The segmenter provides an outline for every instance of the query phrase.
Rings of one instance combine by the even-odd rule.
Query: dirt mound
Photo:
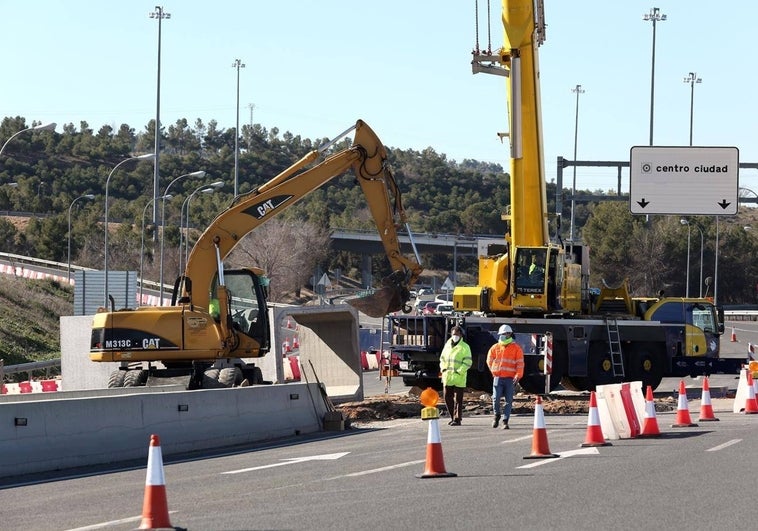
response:
[[[418,395],[421,390],[413,387],[407,394],[397,395],[381,395],[368,398],[360,402],[343,403],[335,407],[342,412],[345,419],[354,423],[384,421],[407,418],[420,418],[422,406],[419,401]],[[579,394],[569,396],[553,395],[543,398],[543,410],[545,415],[570,415],[587,414],[589,407],[589,394]],[[468,390],[464,396],[464,416],[492,415],[491,394]],[[512,413],[524,415],[534,413],[535,395],[519,394],[514,399]],[[676,410],[676,401],[671,397],[655,399],[656,412]],[[441,398],[437,405],[443,416],[447,414],[444,402]]]

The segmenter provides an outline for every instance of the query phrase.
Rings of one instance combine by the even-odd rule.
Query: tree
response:
[[[229,265],[236,268],[253,265],[262,269],[271,281],[269,289],[271,302],[280,302],[286,293],[294,292],[306,284],[316,266],[326,259],[329,243],[329,233],[309,223],[296,223],[284,221],[280,218],[273,218],[260,227],[243,238],[228,258]]]

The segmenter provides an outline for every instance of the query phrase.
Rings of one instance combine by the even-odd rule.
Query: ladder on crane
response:
[[[624,371],[623,354],[621,349],[620,336],[617,318],[606,316],[605,320],[608,339],[609,350],[611,358],[613,376],[625,377]]]

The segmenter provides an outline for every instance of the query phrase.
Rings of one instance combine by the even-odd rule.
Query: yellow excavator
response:
[[[267,301],[268,281],[261,269],[224,270],[223,261],[243,237],[331,180],[351,169],[364,194],[393,272],[383,280],[383,287],[371,295],[351,300],[351,304],[368,316],[379,317],[401,310],[409,311],[410,289],[423,271],[416,252],[415,260],[404,257],[400,250],[397,228],[403,225],[408,229],[399,190],[387,163],[387,152],[380,140],[368,125],[360,121],[331,141],[310,152],[277,176],[249,193],[240,196],[207,227],[192,249],[184,273],[175,282],[171,306],[117,310],[113,307],[94,316],[91,339],[90,359],[95,362],[121,362],[121,367],[110,375],[108,387],[145,385],[149,376],[190,376],[188,389],[236,385],[246,380],[251,384],[263,383],[260,368],[241,359],[262,357],[270,350],[270,327]],[[352,146],[316,162],[330,147],[354,130]]]

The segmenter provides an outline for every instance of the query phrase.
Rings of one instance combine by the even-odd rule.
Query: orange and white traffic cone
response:
[[[648,384],[646,392],[645,407],[642,429],[638,437],[657,437],[661,435],[656,416],[652,387]]]
[[[458,474],[446,472],[444,461],[441,442],[438,418],[432,418],[428,420],[429,424],[426,452],[426,459],[424,473],[415,477],[422,478],[456,477]]]
[[[693,427],[698,425],[692,422],[689,411],[685,385],[684,380],[680,381],[678,401],[677,409],[676,422],[670,426],[673,427]]]
[[[288,315],[286,323],[286,328],[288,329],[292,329],[292,324],[291,319]]]
[[[297,335],[295,335],[293,336],[292,345],[292,349],[299,349],[299,341]]]
[[[736,335],[735,328],[736,327],[732,327],[731,334],[731,342],[738,342]]]
[[[161,449],[158,435],[151,435],[148,457],[146,480],[141,523],[138,529],[174,529],[170,522],[167,501]]]
[[[746,414],[754,414],[758,413],[758,404],[754,387],[754,380],[752,376],[752,372],[749,370],[747,370],[747,387],[748,395],[745,403],[745,407],[742,412]]]
[[[606,441],[603,435],[599,415],[595,391],[591,391],[590,398],[588,420],[585,442],[580,445],[583,447],[608,446],[612,444]]]
[[[553,458],[559,457],[559,455],[550,452],[544,418],[544,415],[541,396],[537,396],[535,407],[535,413],[533,429],[532,450],[530,456],[524,456],[524,459],[530,459]]]
[[[703,383],[699,421],[718,421],[719,419],[715,417],[711,402],[708,378],[704,376]]]

